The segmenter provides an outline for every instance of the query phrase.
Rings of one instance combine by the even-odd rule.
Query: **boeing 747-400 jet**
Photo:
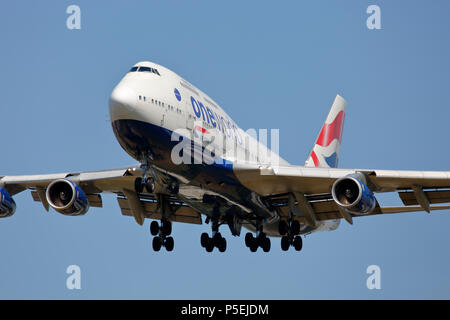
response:
[[[248,231],[245,236],[245,244],[253,253],[260,247],[265,253],[271,250],[271,237],[281,237],[281,248],[285,251],[292,247],[299,252],[302,247],[302,235],[321,231],[336,230],[342,218],[352,225],[354,218],[382,214],[449,209],[450,195],[450,172],[407,171],[352,169],[337,169],[346,108],[346,101],[338,95],[335,99],[312,150],[303,166],[291,165],[243,130],[206,94],[167,68],[152,62],[140,62],[132,67],[111,93],[109,107],[111,124],[115,135],[122,148],[139,163],[126,168],[87,172],[72,172],[55,174],[0,177],[0,217],[11,217],[17,208],[12,196],[29,189],[34,200],[41,202],[45,210],[52,208],[63,215],[72,216],[85,215],[90,207],[102,207],[101,193],[111,193],[115,195],[123,215],[131,216],[142,226],[146,217],[153,220],[150,224],[153,250],[158,251],[163,247],[168,251],[173,251],[172,222],[198,224],[205,222],[211,226],[211,233],[200,234],[201,246],[210,253],[215,247],[221,252],[226,251],[227,243],[219,231],[220,226],[227,225],[233,236],[240,236],[243,225]],[[374,194],[383,192],[398,192],[404,206],[381,207]]]

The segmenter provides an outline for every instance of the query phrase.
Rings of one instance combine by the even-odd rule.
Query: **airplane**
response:
[[[291,248],[299,252],[303,246],[302,235],[337,229],[342,219],[353,225],[354,218],[383,214],[450,209],[450,177],[450,172],[349,169],[337,168],[346,110],[346,100],[337,95],[308,157],[303,166],[292,165],[237,125],[216,102],[199,89],[169,69],[152,62],[144,61],[134,65],[114,88],[109,99],[110,120],[115,137],[121,146],[138,164],[126,167],[98,171],[0,177],[0,217],[10,217],[16,212],[16,204],[12,196],[30,189],[33,200],[41,203],[47,212],[51,207],[58,213],[69,216],[81,216],[87,213],[90,207],[102,207],[102,192],[115,195],[123,215],[133,217],[140,226],[147,219],[151,219],[152,250],[159,252],[163,246],[167,251],[173,251],[172,223],[210,224],[212,233],[202,232],[199,243],[207,252],[227,250],[227,240],[218,229],[225,224],[233,236],[240,236],[242,227],[246,228],[245,245],[254,253],[260,248],[265,252],[271,251],[271,237],[281,238],[281,249],[286,252]],[[382,207],[378,202],[375,193],[397,192],[404,206]]]

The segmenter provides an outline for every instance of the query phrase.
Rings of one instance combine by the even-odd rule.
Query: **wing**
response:
[[[12,196],[26,190],[30,190],[32,196],[35,201],[42,202],[44,208],[48,211],[50,206],[46,196],[46,190],[49,185],[55,181],[62,179],[69,180],[82,189],[91,207],[102,207],[101,193],[111,193],[117,195],[118,203],[121,209],[123,215],[133,216],[138,223],[142,225],[145,218],[160,219],[161,216],[157,200],[153,194],[145,193],[137,194],[135,190],[135,183],[136,177],[142,176],[142,169],[138,166],[131,166],[115,169],[97,171],[35,175],[13,176],[0,177],[0,189],[4,189]],[[169,215],[169,220],[173,221],[198,224],[202,223],[200,213],[196,211],[182,202],[174,196],[167,195],[165,198],[168,207]]]
[[[305,221],[314,226],[317,221],[343,218],[352,223],[352,217],[389,213],[394,213],[450,209],[450,206],[431,206],[431,204],[446,203],[450,202],[450,172],[378,170],[352,169],[318,168],[294,166],[259,166],[247,164],[243,165],[235,165],[233,169],[238,179],[244,186],[266,198],[279,212],[281,216],[288,215],[289,210],[296,212],[297,219]],[[334,181],[352,174],[359,174],[363,175],[370,190],[375,193],[388,192],[398,192],[405,207],[381,207],[377,202],[370,214],[360,215],[343,210],[332,198],[331,191]]]

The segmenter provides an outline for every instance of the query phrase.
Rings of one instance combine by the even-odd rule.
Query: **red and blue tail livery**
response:
[[[338,164],[340,146],[342,141],[342,136],[343,132],[346,108],[346,101],[341,96],[337,95],[330,110],[313,148],[304,166],[313,167],[327,167],[336,168]]]

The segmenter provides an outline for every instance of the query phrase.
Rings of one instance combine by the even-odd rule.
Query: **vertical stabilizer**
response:
[[[327,167],[336,168],[338,164],[340,146],[342,141],[342,137],[346,110],[346,101],[341,96],[337,95],[332,105],[325,122],[323,125],[312,151],[305,163],[305,166],[312,167]]]

